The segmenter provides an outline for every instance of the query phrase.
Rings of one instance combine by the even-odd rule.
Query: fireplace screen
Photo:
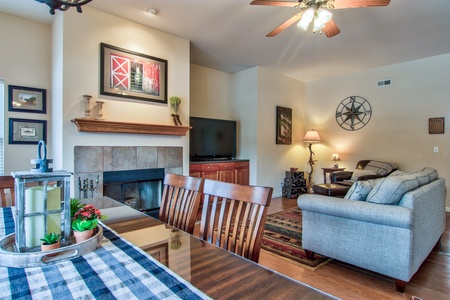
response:
[[[135,209],[145,212],[150,212],[159,209],[162,192],[164,175],[164,168],[156,168],[154,169],[131,170],[123,171],[109,171],[103,173],[103,195],[109,197],[127,205]]]

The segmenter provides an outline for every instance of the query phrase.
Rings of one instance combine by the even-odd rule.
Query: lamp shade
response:
[[[332,161],[340,161],[339,155],[337,154],[333,154],[331,158]]]
[[[309,130],[311,131],[307,131],[307,132],[304,138],[303,137],[303,142],[311,143],[320,142],[321,140],[319,135],[317,131],[313,130]]]

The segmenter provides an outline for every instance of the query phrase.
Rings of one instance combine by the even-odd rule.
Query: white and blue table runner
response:
[[[103,224],[104,230],[104,239],[99,248],[92,252],[80,257],[42,267],[24,268],[13,268],[0,266],[0,299],[148,299],[208,299],[210,298],[146,253],[134,245],[123,239],[116,233]],[[14,232],[14,221],[11,208],[1,208],[0,215],[0,238]]]

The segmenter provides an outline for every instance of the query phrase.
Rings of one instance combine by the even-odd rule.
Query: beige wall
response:
[[[188,137],[132,134],[106,134],[78,132],[71,119],[83,116],[84,104],[82,94],[88,94],[93,96],[91,100],[92,106],[96,100],[105,100],[103,112],[105,120],[157,124],[172,124],[170,113],[170,105],[103,96],[99,94],[99,68],[100,46],[101,42],[168,60],[168,96],[179,96],[182,101],[180,108],[181,119],[187,124],[189,113],[189,41],[178,38],[90,8],[85,8],[82,14],[68,11],[63,14],[58,14],[53,25],[54,38],[53,43],[54,52],[60,55],[53,55],[53,74],[63,74],[53,80],[54,92],[53,98],[56,103],[65,99],[55,112],[55,126],[59,126],[62,130],[60,136],[55,136],[54,151],[59,158],[58,165],[64,169],[74,170],[74,146],[182,146],[184,162],[188,160]],[[188,174],[188,164],[185,164],[183,173]]]
[[[215,118],[230,119],[238,121],[238,158],[250,159],[250,184],[261,185],[274,187],[274,196],[281,196],[281,187],[280,182],[284,179],[285,171],[292,167],[301,167],[304,143],[299,142],[304,130],[303,126],[304,84],[298,81],[260,67],[252,68],[232,75],[192,64],[191,71],[191,112],[198,112],[202,116]],[[276,105],[293,108],[293,145],[275,145],[276,125]],[[220,96],[215,97],[216,91],[224,91]],[[224,92],[231,89],[231,94]]]
[[[322,139],[322,143],[313,145],[317,160],[314,177],[315,182],[323,182],[321,168],[333,166],[330,160],[332,153],[338,153],[341,158],[340,166],[349,169],[353,169],[357,161],[363,159],[374,159],[397,162],[401,170],[409,172],[415,171],[427,166],[436,168],[441,176],[450,182],[450,144],[448,123],[450,115],[448,96],[450,92],[450,54],[438,56],[404,63],[307,83],[306,88],[305,125],[318,130]],[[357,131],[346,131],[339,127],[335,120],[335,114],[338,104],[345,98],[354,95],[364,97],[371,104],[373,112],[370,122],[363,128]],[[445,134],[428,134],[428,119],[433,117],[446,117]],[[376,87],[377,80],[392,79],[392,86]],[[439,153],[432,152],[435,146],[439,147]],[[450,207],[450,201],[447,197],[447,207]]]
[[[41,120],[47,120],[47,143],[51,145],[51,123],[50,118],[52,110],[51,101],[51,73],[49,68],[51,60],[51,29],[49,25],[44,24],[0,12],[0,38],[1,42],[0,51],[0,76],[5,82],[4,98],[5,100],[3,108],[5,113],[4,118],[4,154],[5,158],[4,163],[4,174],[8,175],[13,171],[24,171],[29,170],[35,166],[30,164],[30,159],[37,158],[37,151],[35,145],[8,144],[9,122],[9,118],[17,118]],[[8,112],[8,85],[13,85],[46,89],[47,91],[47,114],[43,114],[16,112]],[[48,147],[49,157],[52,155],[50,147]]]
[[[279,182],[284,178],[284,171],[293,166],[306,171],[309,152],[305,144],[301,141],[306,131],[310,129],[318,130],[323,142],[312,145],[317,161],[314,167],[313,180],[318,183],[324,182],[321,168],[333,166],[330,160],[332,153],[337,153],[341,156],[340,166],[352,170],[360,159],[376,159],[396,162],[403,171],[412,172],[427,166],[436,168],[441,176],[450,181],[450,139],[448,138],[449,126],[446,125],[445,134],[428,135],[428,119],[434,117],[444,117],[448,120],[450,109],[448,105],[450,74],[450,54],[429,58],[306,83],[306,84],[258,67],[230,75],[197,66],[191,77],[191,82],[198,88],[202,83],[214,86],[221,83],[211,82],[223,76],[227,79],[221,82],[227,87],[231,76],[231,99],[220,99],[231,105],[232,116],[241,123],[239,145],[239,157],[251,159],[251,184],[274,186],[274,196],[280,195]],[[364,97],[371,103],[373,114],[368,126],[356,131],[345,131],[335,121],[336,108],[343,99],[354,95]],[[275,145],[275,109],[277,105],[293,108],[294,129],[293,134],[293,146]],[[377,87],[377,80],[391,79],[392,86]],[[197,110],[196,93],[192,92],[191,110]],[[218,113],[207,109],[201,113],[206,116]],[[206,77],[196,76],[203,72],[217,75]],[[435,146],[439,147],[439,153],[432,152]],[[211,98],[206,95],[202,95],[203,99]],[[450,202],[447,198],[447,207],[450,208]]]
[[[33,118],[50,120],[48,132],[49,157],[54,159],[53,168],[74,171],[74,146],[183,146],[183,161],[188,162],[188,137],[130,134],[78,133],[71,119],[84,116],[83,94],[90,94],[92,106],[96,100],[104,101],[104,118],[112,121],[139,122],[153,124],[171,124],[170,107],[166,104],[138,101],[103,96],[99,95],[99,74],[100,42],[105,43],[168,60],[168,96],[179,96],[182,101],[180,109],[181,118],[184,124],[188,124],[190,94],[189,79],[189,41],[172,36],[149,28],[87,7],[81,14],[71,10],[57,15],[51,26],[0,13],[0,28],[14,28],[14,30],[1,30],[0,35],[2,42],[0,49],[0,75],[5,81],[6,85],[11,84],[43,88],[47,90],[49,112],[45,115],[18,113],[6,113],[5,126],[9,117]],[[5,144],[5,174],[15,171],[31,169],[30,159],[36,158],[36,145],[11,145]],[[183,165],[183,173],[188,174],[188,163]]]

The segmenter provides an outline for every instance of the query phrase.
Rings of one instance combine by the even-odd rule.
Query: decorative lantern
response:
[[[57,171],[53,172],[48,167],[48,163],[52,161],[46,159],[46,150],[44,147],[44,158],[41,159],[41,146],[45,146],[44,142],[40,141],[38,145],[38,160],[32,160],[32,163],[37,163],[37,168],[30,171],[16,172],[10,173],[15,179],[15,188],[16,200],[15,213],[16,217],[15,230],[15,241],[18,252],[40,251],[32,248],[39,247],[41,243],[40,239],[47,233],[55,232],[61,235],[61,245],[66,247],[70,242],[70,179],[71,173],[64,171]]]

